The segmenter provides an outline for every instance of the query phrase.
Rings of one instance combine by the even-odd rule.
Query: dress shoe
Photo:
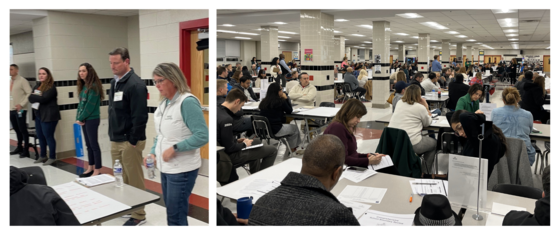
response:
[[[89,177],[93,174],[93,170],[88,173],[83,173],[79,175],[79,178],[84,178]]]
[[[10,155],[20,154],[23,150],[23,148],[21,147],[17,147],[16,149],[10,152]]]

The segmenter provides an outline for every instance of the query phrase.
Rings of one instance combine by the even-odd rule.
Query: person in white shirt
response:
[[[299,106],[314,106],[315,98],[317,94],[316,87],[309,82],[309,75],[304,71],[299,77],[299,84],[291,88],[289,92],[289,96],[293,103]]]
[[[361,70],[358,77],[359,87],[365,88],[364,87],[368,80],[368,71],[367,73],[366,69],[361,69]]]
[[[419,86],[415,85],[411,85],[406,88],[404,95],[397,104],[395,110],[388,126],[388,127],[397,128],[406,131],[409,137],[415,153],[419,155],[424,153],[424,161],[427,165],[422,165],[422,169],[424,173],[429,173],[429,170],[425,170],[425,166],[431,167],[436,151],[437,141],[427,135],[422,135],[422,129],[431,125],[432,121],[431,113],[429,107],[425,99],[421,97],[421,90]]]
[[[428,76],[429,78],[424,79],[421,84],[421,85],[424,89],[426,93],[428,93],[432,92],[432,90],[438,91],[440,87],[438,82],[436,81],[438,80],[437,76],[438,74],[431,72]]]

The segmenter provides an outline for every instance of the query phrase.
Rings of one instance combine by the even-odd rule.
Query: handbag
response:
[[[274,67],[273,70],[273,72],[278,73],[280,71],[278,67]]]
[[[392,104],[393,99],[395,95],[394,91],[389,97],[387,100],[388,103],[391,104]]]

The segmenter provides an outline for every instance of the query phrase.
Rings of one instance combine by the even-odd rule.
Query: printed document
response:
[[[344,188],[344,190],[339,194],[338,198],[343,200],[369,203],[380,204],[387,190],[386,188],[380,188],[366,187],[349,185]]]
[[[280,181],[272,180],[260,179],[256,179],[245,187],[244,189],[240,190],[239,191],[241,195],[245,195],[247,197],[253,197],[253,203],[254,203],[261,197],[281,185]]]
[[[339,199],[340,202],[347,207],[353,208],[352,209],[354,215],[357,219],[361,217],[371,206],[371,205],[361,203],[357,202],[350,201],[344,200]]]
[[[377,174],[377,172],[373,170],[368,169],[360,170],[356,170],[346,169],[341,176],[341,178],[345,178],[356,183],[358,183],[376,174]]]
[[[385,156],[383,156],[381,162],[379,164],[375,165],[370,165],[369,164],[368,169],[373,170],[377,170],[388,167],[393,166],[394,164],[391,157],[387,155]]]
[[[369,210],[364,213],[364,215],[358,220],[360,225],[365,226],[412,226],[414,220],[415,214],[397,214],[387,213],[379,211],[373,210]]]
[[[446,185],[443,180],[431,179],[418,179],[414,180],[410,180],[410,184],[413,192],[415,194],[421,195],[434,194],[438,194],[442,195],[447,196],[447,191]]]
[[[486,221],[486,226],[502,226],[503,220],[506,214],[513,210],[520,211],[526,211],[526,208],[502,204],[494,202],[492,207],[492,211],[491,214],[488,214],[487,223]]]

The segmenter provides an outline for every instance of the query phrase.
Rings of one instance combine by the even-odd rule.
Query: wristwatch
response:
[[[174,151],[177,151],[178,149],[177,144],[174,144],[173,147]]]

